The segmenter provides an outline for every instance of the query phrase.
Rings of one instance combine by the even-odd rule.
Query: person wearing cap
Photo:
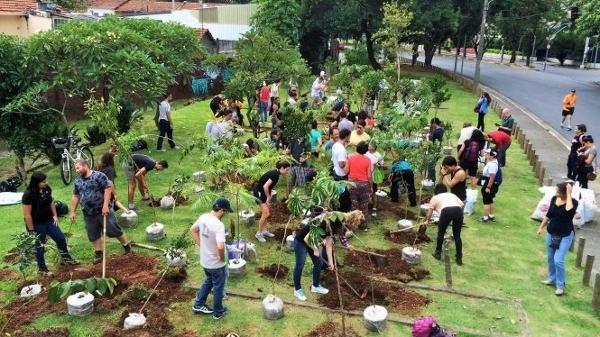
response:
[[[258,241],[262,243],[266,242],[265,237],[274,237],[274,235],[267,230],[267,221],[270,216],[271,204],[273,189],[277,184],[281,175],[287,174],[290,164],[284,161],[279,161],[276,165],[276,169],[267,172],[260,177],[252,192],[260,204],[261,214],[258,231],[256,232],[255,237]]]
[[[576,99],[576,90],[572,89],[563,99],[562,104],[562,113],[561,128],[565,128],[569,131],[571,131],[571,119],[575,109]],[[565,124],[566,121],[566,126]]]
[[[209,213],[202,214],[191,227],[191,235],[193,240],[200,248],[200,262],[206,276],[196,295],[195,301],[192,307],[193,313],[212,314],[214,319],[217,320],[224,316],[227,312],[227,308],[222,305],[225,283],[227,276],[227,268],[225,260],[225,226],[221,220],[226,213],[233,212],[229,201],[225,198],[218,198],[214,203],[212,209]],[[213,308],[209,307],[206,303],[208,295],[212,291],[213,293]]]
[[[497,130],[487,133],[486,138],[489,141],[495,144],[495,146],[498,152],[498,161],[501,167],[504,167],[506,162],[506,150],[510,147],[512,140],[510,134],[510,130],[501,127]]]
[[[486,164],[483,170],[481,180],[482,189],[481,190],[483,202],[483,217],[479,219],[481,222],[486,223],[490,221],[495,222],[496,220],[494,213],[494,209],[493,200],[497,193],[500,185],[503,179],[501,169],[497,159],[498,153],[496,149],[485,149],[486,159]]]

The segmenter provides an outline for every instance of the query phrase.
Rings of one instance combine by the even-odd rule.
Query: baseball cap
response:
[[[494,149],[485,149],[484,152],[489,154],[494,157],[497,157],[498,154],[496,150]]]
[[[577,91],[575,89],[571,89],[571,93],[572,91],[573,93]]]
[[[223,197],[221,197],[216,200],[213,206],[213,208],[221,209],[225,210],[229,212],[233,212],[233,210],[231,207],[229,200]]]

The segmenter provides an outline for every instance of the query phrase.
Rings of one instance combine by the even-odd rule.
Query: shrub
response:
[[[106,142],[107,138],[105,134],[101,132],[100,128],[96,125],[91,125],[86,128],[86,132],[85,137],[88,141],[91,146],[94,146],[102,144]]]

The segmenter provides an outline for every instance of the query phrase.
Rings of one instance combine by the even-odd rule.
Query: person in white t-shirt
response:
[[[339,139],[332,147],[332,156],[331,158],[333,166],[333,176],[335,180],[346,180],[348,179],[346,171],[344,169],[347,164],[347,155],[346,146],[348,145],[351,131],[347,129],[339,131]],[[340,195],[340,206],[339,210],[343,212],[347,212],[351,210],[351,202],[349,193],[347,189]]]
[[[193,240],[200,248],[200,263],[204,270],[206,277],[200,288],[198,290],[192,310],[194,313],[213,314],[213,319],[217,320],[224,316],[227,312],[227,308],[222,305],[224,293],[225,282],[227,278],[227,266],[225,260],[225,227],[220,219],[228,212],[233,212],[229,201],[225,198],[219,198],[214,203],[211,212],[201,215],[191,227],[191,235]],[[206,305],[208,295],[212,291],[213,293],[213,309]]]
[[[373,174],[376,167],[379,168],[384,168],[384,158],[377,150],[377,146],[374,142],[370,142],[368,147],[368,151],[365,155],[370,159],[371,163],[371,180],[373,181]],[[372,191],[372,211],[374,214],[377,210],[377,198],[374,193],[378,190],[378,185],[374,182],[373,182]]]
[[[460,135],[457,142],[457,153],[466,140],[470,139],[473,133],[473,132],[476,128],[472,126],[473,125],[469,122],[463,122],[463,127],[460,132]]]
[[[164,151],[162,148],[163,141],[166,135],[169,144],[172,149],[176,149],[177,147],[173,139],[173,125],[170,102],[172,98],[171,94],[168,93],[164,95],[163,99],[159,105],[157,113],[155,117],[155,121],[159,129],[159,135],[157,141],[157,151]]]

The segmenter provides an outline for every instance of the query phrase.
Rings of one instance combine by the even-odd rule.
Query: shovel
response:
[[[132,241],[131,244],[132,247],[135,247],[147,249],[155,251],[159,251],[163,253],[167,252],[164,249],[154,246],[146,244],[137,243]]]

